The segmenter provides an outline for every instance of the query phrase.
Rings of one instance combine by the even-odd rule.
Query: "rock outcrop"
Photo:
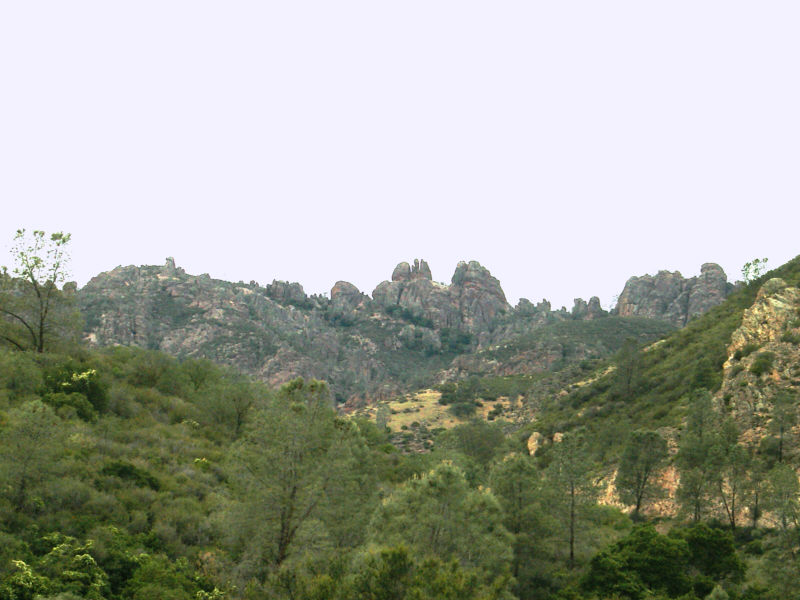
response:
[[[510,309],[498,280],[492,276],[488,270],[475,261],[459,263],[453,276],[451,286],[445,286],[433,281],[429,266],[425,261],[416,259],[412,265],[403,261],[394,269],[391,281],[384,281],[375,288],[372,295],[374,301],[384,310],[400,309],[410,316],[428,321],[436,328],[453,328],[473,333],[486,329],[496,316]]]
[[[586,341],[545,338],[507,345],[547,326],[568,322],[586,322],[608,316],[595,296],[588,303],[578,297],[572,310],[552,310],[547,299],[535,304],[523,298],[512,310],[498,280],[476,261],[458,263],[449,286],[435,281],[425,260],[398,263],[390,280],[377,285],[371,298],[349,282],[337,281],[329,297],[306,294],[301,284],[275,280],[264,288],[254,281],[233,283],[187,274],[170,257],[163,266],[120,267],[97,276],[76,294],[86,321],[86,339],[96,346],[131,345],[162,350],[181,357],[203,357],[234,366],[275,385],[297,376],[327,379],[339,400],[363,401],[386,397],[422,381],[429,385],[442,373],[451,372],[459,376],[480,372],[503,374],[530,373],[581,359],[607,355],[612,350],[585,333]],[[700,311],[713,295],[704,289],[720,292],[715,273],[710,270],[685,290],[687,306]],[[499,359],[479,352],[492,348],[508,348]],[[631,310],[643,310],[638,303]]]
[[[617,305],[613,312],[621,316],[640,316],[667,321],[677,327],[683,327],[692,318],[723,302],[733,289],[721,267],[713,263],[702,264],[700,276],[685,279],[680,272],[659,271],[656,276],[646,275],[629,279],[618,299]]]
[[[581,298],[576,298],[571,313],[572,319],[588,320],[595,319],[607,316],[608,312],[602,309],[599,298],[597,296],[593,296],[588,303]]]
[[[273,280],[272,283],[266,286],[266,295],[270,298],[281,304],[285,304],[304,305],[308,302],[308,298],[301,284],[298,283]],[[250,286],[257,286],[257,284],[252,280]]]
[[[744,311],[741,325],[733,332],[728,350],[728,358],[724,365],[722,385],[717,395],[720,404],[728,407],[749,432],[750,441],[757,441],[765,425],[771,416],[773,401],[777,394],[786,392],[795,398],[800,392],[800,303],[800,288],[789,286],[783,279],[773,278],[764,283],[757,295],[753,305]]]

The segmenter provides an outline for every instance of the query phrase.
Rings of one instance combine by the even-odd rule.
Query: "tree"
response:
[[[792,427],[797,424],[797,408],[796,403],[789,393],[782,389],[773,399],[773,404],[772,417],[769,423],[769,430],[777,441],[777,461],[780,463],[784,461],[786,439],[791,433]]]
[[[0,338],[15,348],[21,350],[31,350],[41,353],[49,347],[53,338],[77,332],[77,315],[72,309],[73,301],[72,294],[58,287],[66,281],[68,258],[65,246],[69,243],[72,235],[59,232],[47,236],[44,231],[36,230],[29,236],[24,228],[16,232],[12,253],[15,265],[10,270],[4,266],[0,275],[0,314],[4,318],[0,322]]]
[[[579,439],[573,436],[565,436],[561,442],[555,444],[551,451],[552,459],[546,471],[546,487],[547,501],[557,515],[558,520],[566,527],[568,550],[568,565],[571,570],[575,565],[575,548],[578,529],[586,508],[594,504],[598,491],[590,475],[591,469],[588,452]]]
[[[354,573],[349,586],[336,597],[384,600],[422,599],[433,598],[440,600],[507,600],[511,597],[508,591],[509,577],[501,577],[487,584],[482,583],[481,573],[474,569],[464,569],[456,560],[448,563],[434,557],[417,562],[407,547],[397,546],[367,553],[356,557]],[[301,597],[316,598],[329,598],[333,595],[329,593],[324,595],[306,595]]]
[[[329,389],[324,382],[296,379],[282,387],[275,396],[267,400],[263,408],[255,412],[240,440],[233,446],[231,459],[232,481],[236,502],[232,508],[230,533],[240,572],[245,580],[255,576],[265,577],[267,572],[280,566],[291,556],[300,538],[310,547],[326,537],[325,526],[320,520],[325,504],[346,503],[346,482],[358,469],[350,447],[358,435],[357,427],[337,417],[332,407]]]
[[[738,443],[739,433],[738,427],[732,419],[728,418],[722,423],[715,443],[711,450],[711,459],[716,491],[732,530],[735,534],[740,504],[746,499],[748,491],[749,475],[752,459],[747,450]]]
[[[417,555],[436,557],[448,561],[455,559],[464,567],[481,569],[492,579],[506,572],[512,560],[512,537],[503,525],[502,510],[494,495],[486,489],[471,489],[463,472],[449,461],[444,461],[428,473],[411,479],[397,489],[380,505],[371,523],[371,540],[385,546],[407,545]]]
[[[757,258],[744,264],[741,271],[744,282],[747,284],[759,278],[764,272],[766,270],[766,266],[768,262],[768,258],[763,258],[761,259]]]
[[[715,583],[726,582],[737,583],[743,581],[746,567],[737,554],[733,536],[730,532],[719,527],[711,527],[703,523],[694,523],[690,527],[679,529],[674,529],[669,533],[670,537],[684,540],[688,543],[690,573],[694,574],[695,581],[693,587],[698,597],[705,597],[714,587]]]
[[[512,574],[517,583],[517,594],[522,597],[529,595],[534,587],[531,563],[540,551],[543,537],[547,529],[545,522],[547,518],[541,502],[541,476],[531,457],[527,455],[515,453],[509,455],[494,465],[490,475],[490,487],[502,506],[504,518],[503,523],[514,537],[514,559],[512,567]]]
[[[717,440],[717,416],[714,411],[710,393],[704,389],[698,391],[691,401],[685,429],[681,437],[676,461],[680,471],[680,480],[676,494],[676,498],[683,511],[691,516],[694,522],[699,522],[706,510],[713,492],[711,473],[712,469],[711,450]]]
[[[638,344],[635,339],[629,338],[623,344],[621,348],[615,357],[616,367],[611,390],[611,394],[625,401],[632,400],[641,383],[642,359]]]
[[[685,540],[659,534],[651,524],[638,526],[627,536],[599,553],[591,560],[588,571],[582,580],[583,589],[602,598],[618,597],[634,600],[653,596],[653,592],[675,597],[687,593],[690,588],[690,580],[687,574],[690,556],[689,547]]]
[[[226,373],[226,375],[210,385],[203,385],[198,392],[198,404],[204,422],[214,427],[225,429],[232,439],[237,439],[243,430],[249,412],[256,401],[257,395],[256,386],[244,377]]]
[[[634,505],[634,516],[638,516],[642,507],[646,501],[660,495],[662,489],[656,480],[657,476],[668,456],[666,441],[655,431],[636,431],[630,437],[624,449],[615,481],[615,485],[623,502]]]
[[[769,482],[767,504],[777,517],[784,533],[788,531],[790,525],[797,526],[800,515],[800,482],[794,468],[786,464],[777,464],[768,475]]]
[[[0,492],[10,501],[15,513],[26,511],[32,494],[58,470],[63,453],[64,427],[51,408],[37,399],[25,403],[9,412],[9,425],[0,429],[0,482]]]

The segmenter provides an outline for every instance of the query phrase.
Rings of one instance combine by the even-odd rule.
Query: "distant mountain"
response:
[[[275,385],[299,376],[328,380],[339,401],[359,402],[385,398],[448,378],[489,371],[503,374],[540,371],[560,367],[567,362],[606,356],[618,349],[621,336],[631,334],[631,321],[610,317],[595,296],[587,302],[577,298],[572,310],[553,310],[546,300],[535,305],[524,298],[513,308],[508,303],[499,281],[477,261],[458,263],[449,285],[434,282],[430,268],[424,260],[398,264],[389,280],[379,284],[369,297],[349,282],[338,281],[328,297],[306,294],[300,284],[278,281],[262,287],[254,281],[233,283],[185,273],[170,257],[163,266],[120,267],[95,277],[77,293],[86,322],[85,338],[95,346],[130,345],[161,350],[180,357],[205,357],[237,368]],[[614,314],[641,317],[632,335],[643,341],[656,339],[669,330],[664,321],[676,327],[725,299],[729,286],[720,267],[704,265],[702,277],[685,280],[678,273],[630,279]],[[606,320],[604,327],[573,327],[568,324]],[[500,360],[496,349],[504,347]]]

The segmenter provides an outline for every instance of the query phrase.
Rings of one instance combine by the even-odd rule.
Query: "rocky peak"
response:
[[[344,281],[338,281],[331,290],[330,295],[334,310],[338,309],[344,311],[352,311],[368,298],[352,283]]]
[[[504,293],[498,280],[484,267],[474,260],[467,263],[462,261],[458,264],[453,276],[450,288],[450,293],[457,298],[462,316],[462,320],[468,329],[475,331],[486,329],[498,314],[506,311],[509,307]]]
[[[162,276],[169,277],[177,277],[181,275],[185,274],[185,272],[182,268],[176,267],[175,261],[173,257],[167,257],[165,261],[165,265],[161,268],[160,273]]]
[[[704,263],[701,268],[701,275],[686,279],[679,272],[659,271],[655,276],[647,275],[629,278],[620,296],[614,312],[622,316],[640,316],[664,320],[681,328],[692,318],[723,302],[733,289],[721,267],[714,263]]]
[[[498,313],[507,310],[508,306],[505,296],[498,280],[494,278],[488,270],[475,261],[458,263],[450,286],[445,286],[432,281],[431,271],[425,260],[416,259],[412,265],[403,261],[394,269],[391,281],[384,281],[375,288],[372,295],[375,302],[385,309],[398,306],[418,316],[430,320],[436,328],[456,328],[472,332],[485,329]]]
[[[415,259],[413,265],[406,262],[399,263],[395,268],[392,274],[392,282],[405,282],[419,279],[432,280],[432,274],[429,266],[425,260]]]
[[[571,313],[573,319],[585,320],[589,320],[603,317],[608,315],[607,311],[602,309],[599,298],[597,296],[593,296],[588,303],[581,298],[574,299],[574,304]]]
[[[290,304],[301,305],[305,303],[308,299],[301,284],[292,282],[273,280],[271,284],[267,285],[266,290],[266,296],[271,299],[281,304]]]
[[[408,262],[400,262],[395,268],[392,274],[391,279],[392,282],[400,282],[407,281],[411,279],[411,268]]]

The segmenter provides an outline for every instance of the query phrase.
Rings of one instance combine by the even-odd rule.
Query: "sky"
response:
[[[629,277],[666,269],[696,276],[703,262],[718,262],[735,281],[744,262],[766,256],[774,267],[800,254],[800,35],[800,3],[795,1],[469,1],[135,1],[0,1],[0,264],[10,264],[11,238],[19,227],[71,232],[72,278],[82,285],[99,272],[130,264],[162,264],[168,255],[189,273],[236,281],[298,280],[309,294],[327,292],[337,280],[348,280],[369,294],[402,261],[426,258],[436,280],[448,283],[459,260],[478,260],[499,279],[510,301],[547,298],[556,307],[596,295],[607,308]]]

